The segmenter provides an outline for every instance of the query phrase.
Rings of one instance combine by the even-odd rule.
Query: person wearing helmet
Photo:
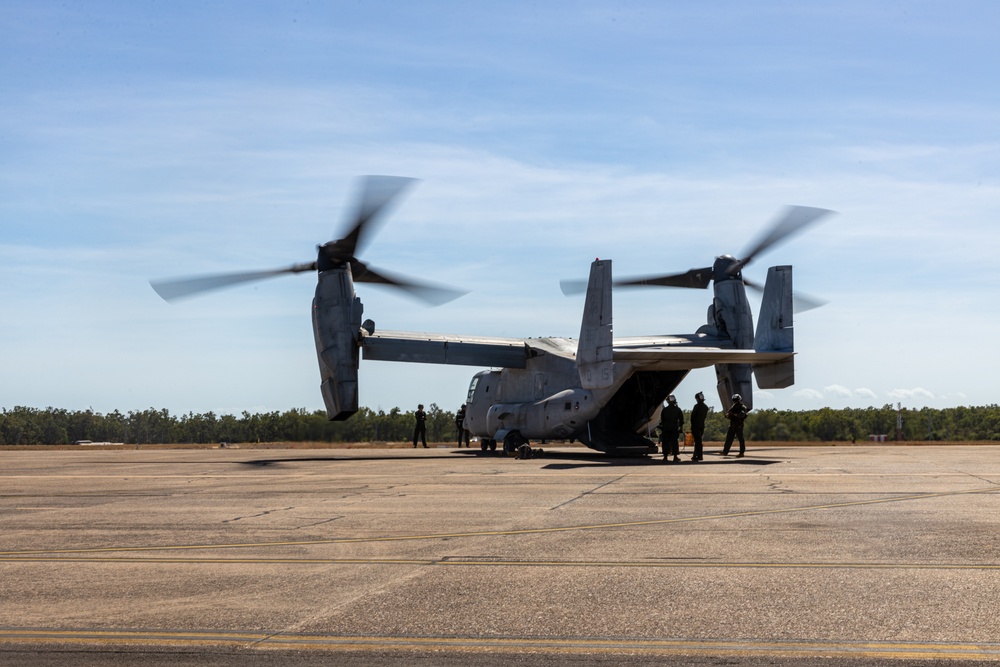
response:
[[[749,410],[743,402],[740,394],[734,394],[732,397],[733,404],[727,412],[726,416],[730,421],[730,423],[722,453],[723,456],[728,454],[735,438],[738,438],[740,446],[737,458],[745,456],[744,424]]]
[[[703,460],[703,437],[708,410],[708,406],[705,402],[705,398],[702,392],[699,392],[695,395],[696,403],[691,412],[691,419],[690,423],[693,440],[693,453],[691,461],[697,462]]]
[[[661,410],[660,427],[660,438],[663,454],[663,462],[668,462],[671,458],[675,462],[680,462],[678,440],[680,434],[683,430],[684,416],[682,411],[677,404],[675,396],[671,394],[667,398],[667,405]]]

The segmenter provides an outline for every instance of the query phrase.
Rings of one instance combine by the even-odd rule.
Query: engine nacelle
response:
[[[499,440],[512,431],[518,431],[526,438],[563,438],[570,437],[585,427],[587,423],[597,415],[601,407],[595,399],[591,391],[578,388],[564,390],[537,402],[505,403],[493,404],[487,412],[487,429],[492,437]]]
[[[719,335],[729,338],[736,349],[754,349],[754,328],[752,312],[747,298],[741,272],[729,274],[729,268],[735,260],[729,255],[718,257],[713,268],[714,295],[713,304],[709,312],[709,326],[714,328]],[[732,394],[740,394],[747,407],[752,407],[752,367],[748,364],[717,364],[715,368],[717,379],[717,388],[724,410],[732,406]]]
[[[364,305],[354,292],[353,281],[349,267],[345,266],[320,272],[313,305],[313,326],[321,379],[321,390],[329,420],[345,420],[358,411],[359,404],[358,379],[360,331]]]

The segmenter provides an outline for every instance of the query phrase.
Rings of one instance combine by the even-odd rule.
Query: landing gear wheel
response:
[[[518,448],[522,445],[528,443],[528,440],[521,435],[518,431],[512,431],[505,436],[503,442],[503,450],[506,455],[511,455],[517,452]]]

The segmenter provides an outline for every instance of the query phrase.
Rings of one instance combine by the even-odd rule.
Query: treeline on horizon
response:
[[[200,414],[172,415],[165,409],[106,413],[19,407],[0,410],[0,445],[61,445],[83,440],[131,444],[178,444],[284,442],[404,442],[412,440],[415,413],[394,408],[387,412],[362,408],[347,421],[330,422],[323,411],[296,409],[280,412],[233,415]],[[897,409],[889,404],[879,407],[793,411],[770,409],[751,411],[745,425],[745,436],[752,441],[864,441],[871,435],[887,435],[889,440],[896,440]],[[908,441],[930,440],[965,441],[1000,440],[1000,405],[902,411],[902,439]],[[427,411],[427,438],[435,443],[456,441],[455,414],[432,403]],[[724,440],[728,423],[723,414],[712,409],[706,423],[705,441]],[[690,414],[685,412],[685,427],[689,425]]]

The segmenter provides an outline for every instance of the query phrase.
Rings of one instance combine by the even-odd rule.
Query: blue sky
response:
[[[309,317],[315,276],[304,273],[167,305],[151,290],[148,279],[280,267],[313,259],[316,245],[339,235],[359,173],[420,178],[365,250],[362,258],[376,267],[470,290],[451,304],[431,309],[374,286],[359,286],[366,311],[379,328],[510,336],[577,336],[583,297],[563,297],[558,280],[585,277],[594,257],[612,258],[616,276],[684,271],[741,250],[787,203],[831,208],[839,214],[770,252],[745,270],[760,281],[771,264],[794,264],[796,288],[830,302],[796,317],[797,383],[790,389],[755,393],[757,407],[787,409],[880,405],[949,407],[998,403],[1000,363],[992,348],[1000,337],[995,262],[1000,214],[999,6],[989,2],[625,2],[467,3],[23,2],[6,0],[0,14],[0,406],[233,413],[322,407]],[[361,402],[371,408],[458,407],[475,368],[361,362]],[[703,323],[711,294],[696,289],[616,292],[615,334],[688,333]],[[718,405],[711,369],[692,373],[677,390],[684,405],[701,389]]]

